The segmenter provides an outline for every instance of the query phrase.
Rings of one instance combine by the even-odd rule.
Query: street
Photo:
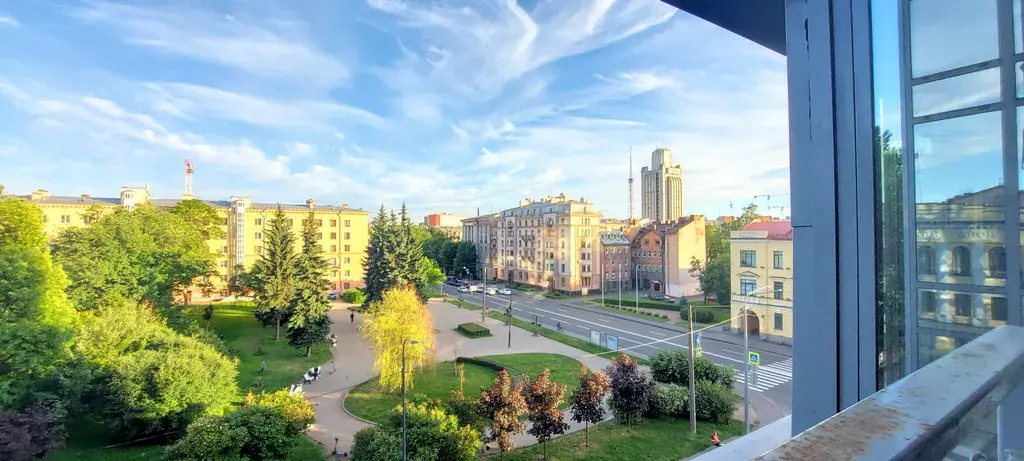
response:
[[[600,344],[613,349],[624,350],[636,355],[649,356],[660,350],[686,350],[689,341],[687,333],[658,324],[654,321],[624,318],[595,309],[573,305],[582,298],[577,297],[560,300],[546,298],[539,292],[522,292],[512,289],[512,295],[484,296],[481,292],[459,293],[451,286],[443,286],[444,292],[453,298],[463,299],[489,308],[494,311],[504,313],[511,302],[514,317],[531,322],[536,321],[553,330],[559,321],[565,333],[590,341],[594,332],[598,332]],[[749,343],[750,350],[761,353],[756,379],[751,379],[750,400],[760,424],[767,424],[783,417],[791,412],[792,355],[777,352],[780,348],[772,344],[773,351],[759,350],[760,340],[754,337]],[[742,339],[717,330],[713,335],[720,339],[712,339],[705,335],[701,342],[703,354],[717,364],[730,366],[736,370],[736,390],[742,397],[744,384],[743,372],[745,360]]]

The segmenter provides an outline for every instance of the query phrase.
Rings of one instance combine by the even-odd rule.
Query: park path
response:
[[[359,334],[357,327],[362,323],[362,315],[356,314],[355,322],[350,322],[348,308],[336,303],[330,314],[334,323],[331,330],[338,336],[338,346],[333,349],[334,361],[324,365],[321,379],[304,387],[306,398],[316,405],[316,422],[309,430],[309,436],[323,444],[330,452],[336,445],[340,453],[350,451],[355,433],[370,425],[349,414],[342,407],[348,389],[375,376],[372,353]],[[512,326],[512,347],[508,348],[508,331],[501,321],[487,318],[484,323],[494,332],[495,336],[469,340],[454,330],[459,323],[481,322],[480,312],[461,309],[433,298],[428,304],[437,331],[435,342],[435,361],[451,360],[457,356],[471,357],[502,354],[539,352],[559,354],[576,358],[593,370],[602,370],[610,364],[609,358],[595,356],[544,337],[537,337],[522,329]],[[536,438],[524,433],[513,437],[517,446],[536,444]],[[566,422],[571,425],[568,433],[583,429],[583,424],[573,423],[566,411]]]

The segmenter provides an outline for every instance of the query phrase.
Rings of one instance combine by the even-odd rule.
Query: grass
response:
[[[601,305],[600,301],[586,301],[595,309],[615,313],[633,316],[636,317],[661,322],[669,322],[668,318],[661,317],[660,314],[653,315],[649,315],[641,313],[639,314],[627,306],[623,310],[617,307],[603,306]]]
[[[300,376],[311,367],[321,365],[331,359],[330,349],[325,345],[314,347],[312,357],[307,358],[303,352],[288,345],[284,336],[278,343],[273,340],[273,328],[263,328],[252,315],[253,303],[239,302],[215,304],[215,312],[208,327],[221,336],[226,346],[239,360],[238,369],[239,403],[249,390],[260,391],[249,387],[258,376],[264,384],[263,390],[270,392],[283,388],[297,381]],[[133,460],[154,460],[161,459],[166,447],[159,445],[137,445],[108,449],[99,448],[114,443],[99,425],[84,422],[70,427],[71,437],[66,448],[54,452],[45,459],[52,461],[79,460],[89,461],[96,460],[128,461]],[[325,449],[306,435],[300,435],[290,460],[302,460],[325,459]],[[195,305],[187,310],[186,315],[198,318],[201,326],[206,324],[201,320],[203,305]],[[262,375],[258,374],[262,361],[266,361],[268,373]],[[253,355],[259,347],[263,349],[264,355]]]
[[[687,421],[660,418],[647,420],[630,427],[611,421],[591,427],[589,437],[589,448],[584,448],[584,430],[550,440],[547,444],[547,460],[554,461],[584,460],[591,461],[615,461],[627,459],[641,459],[649,461],[664,461],[684,459],[711,447],[711,432],[717,432],[723,441],[743,433],[743,423],[735,420],[725,423],[697,422],[697,434],[690,435]],[[503,459],[509,461],[524,461],[537,459],[545,451],[541,445],[532,445],[505,453],[503,457],[498,454],[490,455],[482,459]]]
[[[545,297],[551,299],[566,299],[570,296],[562,292],[554,291],[552,292],[547,292],[542,295]]]
[[[283,327],[281,341],[274,341],[274,329],[270,327],[262,327],[253,315],[253,303],[225,303],[215,305],[215,311],[209,327],[221,336],[229,349],[239,359],[238,372],[238,380],[241,396],[251,390],[257,392],[261,389],[250,387],[258,377],[263,382],[263,390],[270,392],[285,388],[294,383],[311,367],[320,366],[330,361],[332,355],[329,347],[325,344],[314,346],[312,357],[306,358],[304,351],[288,345]],[[201,317],[201,307],[193,307],[188,314]],[[264,360],[267,365],[267,373],[260,375],[259,371]],[[255,355],[258,349],[262,349],[263,355]]]
[[[574,359],[556,354],[532,353],[476,357],[476,359],[489,361],[506,368],[513,374],[527,374],[534,377],[544,369],[550,369],[552,381],[568,385],[567,393],[572,391],[578,383],[575,376],[580,371],[580,363]],[[349,391],[343,404],[348,411],[363,419],[374,422],[382,422],[395,407],[401,404],[400,394],[383,392],[376,377],[358,385]],[[460,383],[454,372],[455,368],[453,362],[443,362],[424,367],[414,378],[414,387],[407,391],[408,396],[421,394],[429,398],[445,399],[450,397],[452,391],[460,389]],[[497,373],[487,367],[465,362],[463,370],[465,381],[462,385],[463,392],[470,397],[477,397],[481,388],[490,387]]]

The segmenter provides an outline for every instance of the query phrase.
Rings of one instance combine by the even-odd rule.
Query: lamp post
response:
[[[637,313],[639,313],[639,296],[638,292],[639,286],[639,277],[640,267],[639,263],[636,267],[636,271],[635,292],[635,308]]]
[[[402,394],[402,438],[403,442],[402,446],[403,452],[403,461],[408,461],[407,446],[407,422],[406,399],[406,344],[418,344],[418,340],[404,339],[402,343],[402,376],[401,380]]]
[[[743,314],[744,354],[745,356],[744,363],[744,375],[745,379],[744,394],[744,419],[745,433],[750,433],[749,408],[749,389],[750,383],[749,368],[749,332],[747,322],[748,314],[748,302],[750,297],[762,291],[771,288],[767,286],[764,286],[744,295]]]
[[[618,288],[618,306],[621,307],[622,285],[622,264],[620,261],[617,266],[616,281]]]
[[[695,363],[694,341],[693,324],[692,307],[688,302],[689,326],[689,346],[688,350],[689,354],[689,395],[690,417],[690,432],[696,435],[696,405],[694,381]]]
[[[508,296],[507,319],[506,323],[508,328],[508,347],[511,348],[511,340],[512,336],[511,329],[512,324],[511,323],[512,309],[511,290]]]

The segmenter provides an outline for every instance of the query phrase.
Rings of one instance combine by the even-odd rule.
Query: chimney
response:
[[[306,200],[306,203],[309,208],[314,208],[316,204],[314,199],[311,198]]]

